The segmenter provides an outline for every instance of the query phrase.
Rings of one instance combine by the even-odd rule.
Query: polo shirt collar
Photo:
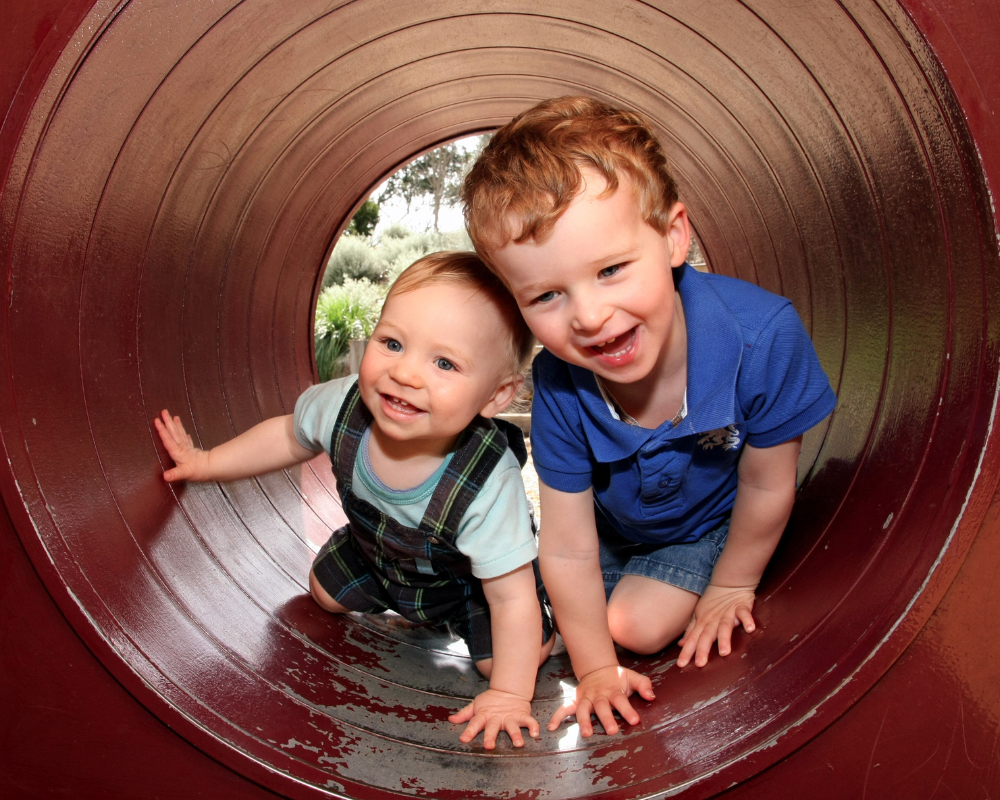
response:
[[[687,391],[688,414],[676,428],[668,421],[654,431],[613,419],[592,372],[576,365],[568,365],[580,404],[581,420],[588,442],[597,461],[607,463],[631,457],[655,435],[664,441],[714,430],[744,421],[736,399],[736,384],[743,353],[743,338],[739,321],[717,292],[707,277],[685,264],[673,271],[684,309],[688,348]]]

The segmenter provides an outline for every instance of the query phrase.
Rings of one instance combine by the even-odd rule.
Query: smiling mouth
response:
[[[601,343],[589,347],[592,352],[605,357],[614,359],[619,358],[627,353],[634,343],[636,331],[634,327],[623,334],[611,338]]]
[[[417,407],[398,397],[384,393],[380,395],[386,407],[397,415],[404,416],[412,416],[423,412],[423,409]]]

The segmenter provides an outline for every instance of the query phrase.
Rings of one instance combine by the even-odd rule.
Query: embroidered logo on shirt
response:
[[[704,449],[712,449],[721,446],[723,450],[733,450],[738,448],[740,444],[739,431],[736,425],[734,424],[726,427],[714,430],[707,433],[699,439],[697,443]]]

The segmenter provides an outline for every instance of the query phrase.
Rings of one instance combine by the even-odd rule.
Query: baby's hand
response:
[[[631,725],[636,725],[641,720],[627,698],[637,691],[645,700],[653,700],[655,696],[650,678],[616,665],[596,670],[583,677],[576,690],[575,701],[567,702],[555,712],[547,727],[551,731],[556,729],[567,716],[575,715],[580,728],[581,736],[588,737],[594,733],[590,715],[596,715],[607,734],[616,734],[620,728],[614,717],[614,709]]]
[[[717,639],[719,655],[726,656],[731,652],[731,636],[735,627],[741,623],[748,634],[756,630],[752,613],[755,597],[755,587],[720,587],[709,584],[696,606],[691,620],[684,635],[678,642],[683,647],[677,661],[678,668],[686,666],[694,656],[695,665],[703,667],[707,662],[712,645]]]
[[[187,433],[179,417],[171,417],[167,410],[163,410],[160,418],[154,418],[154,424],[168,453],[177,466],[162,473],[165,481],[171,482],[181,480],[199,480],[208,459],[207,452],[195,447],[191,438]]]
[[[467,743],[471,741],[482,731],[484,735],[484,748],[494,749],[498,733],[503,729],[507,732],[516,748],[523,746],[524,742],[520,728],[525,727],[532,738],[537,738],[540,734],[539,725],[532,715],[530,701],[513,694],[493,689],[488,689],[480,694],[469,704],[458,712],[448,717],[453,724],[469,723],[460,737],[461,742]]]

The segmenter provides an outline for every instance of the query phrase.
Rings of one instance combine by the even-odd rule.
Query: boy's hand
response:
[[[693,658],[697,667],[706,666],[713,643],[717,640],[719,654],[726,657],[731,651],[731,638],[734,628],[741,623],[748,634],[756,630],[752,613],[755,597],[755,587],[725,587],[709,584],[696,606],[691,620],[684,635],[679,641],[682,647],[677,663],[677,667],[685,667]]]
[[[580,728],[581,736],[588,737],[594,733],[591,715],[596,715],[607,734],[615,734],[620,730],[613,713],[615,709],[631,726],[640,723],[640,717],[629,702],[628,697],[637,692],[645,699],[652,701],[655,697],[651,681],[648,677],[616,665],[595,670],[582,678],[576,690],[575,700],[566,703],[555,712],[547,727],[551,731],[556,729],[567,716],[575,715]]]
[[[163,473],[164,480],[170,482],[182,480],[198,480],[206,465],[208,457],[207,452],[195,447],[190,436],[186,431],[179,417],[171,417],[167,410],[163,410],[160,418],[154,418],[154,424],[169,455],[177,465]]]
[[[470,703],[458,712],[449,716],[449,721],[454,724],[469,723],[460,737],[461,742],[467,743],[473,740],[480,732],[484,732],[484,748],[494,749],[498,733],[502,730],[506,731],[515,747],[522,747],[524,743],[520,728],[527,728],[530,737],[537,738],[540,734],[539,723],[532,717],[530,701],[510,693],[492,689],[488,689],[480,694]]]

